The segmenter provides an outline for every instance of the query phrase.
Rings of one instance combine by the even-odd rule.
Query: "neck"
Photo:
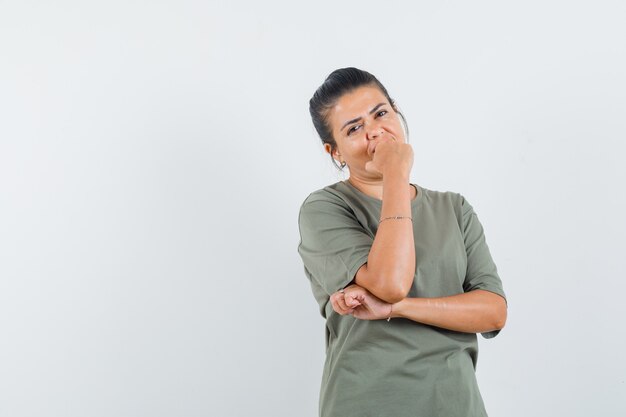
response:
[[[382,177],[378,179],[362,179],[351,175],[348,180],[354,187],[365,194],[380,200],[384,199],[383,198],[383,181]],[[410,184],[407,185],[410,187],[411,193],[411,201],[415,198],[417,194],[417,190]]]
[[[360,179],[354,176],[349,176],[348,180],[354,187],[365,194],[381,200],[383,196],[383,182],[382,178],[378,179]]]

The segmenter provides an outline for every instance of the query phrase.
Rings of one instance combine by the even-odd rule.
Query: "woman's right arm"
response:
[[[406,297],[414,280],[415,268],[415,251],[413,229],[413,222],[405,217],[404,219],[390,219],[380,223],[368,256],[368,261],[356,272],[354,283],[365,288],[377,297],[389,303],[396,303]],[[409,178],[410,170],[412,163],[412,150],[408,144],[390,143],[390,149],[386,149],[381,142],[372,162],[377,163],[377,157],[381,156],[384,162],[373,168],[383,172],[383,199],[381,211],[381,219],[394,216],[400,216],[411,217],[411,188]]]

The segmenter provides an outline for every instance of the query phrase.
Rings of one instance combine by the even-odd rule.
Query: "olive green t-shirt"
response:
[[[300,241],[298,249],[315,298],[326,321],[326,357],[320,390],[319,411],[321,417],[405,417],[412,416],[478,417],[487,415],[475,378],[478,348],[476,334],[453,331],[419,323],[405,318],[362,320],[349,315],[340,315],[334,311],[329,300],[331,294],[347,286],[353,279],[357,271],[366,261],[378,227],[382,201],[361,192],[346,180],[338,182],[311,193],[302,204],[299,214]],[[433,191],[412,183],[418,194],[411,202],[416,257],[416,272],[408,297],[443,297],[479,289],[490,291],[505,297],[500,278],[486,242],[482,226],[470,203],[460,193]],[[486,338],[495,337],[500,331],[481,333]]]

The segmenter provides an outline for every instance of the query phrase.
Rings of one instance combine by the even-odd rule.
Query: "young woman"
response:
[[[302,204],[299,214],[300,242],[298,249],[315,298],[326,321],[326,358],[320,391],[319,412],[321,417],[380,416],[398,417],[411,416],[479,417],[487,415],[475,378],[478,348],[477,332],[488,338],[495,337],[506,322],[507,306],[502,284],[489,251],[481,224],[469,202],[460,193],[433,191],[409,181],[413,155],[403,117],[381,83],[370,73],[354,68],[342,68],[331,73],[310,100],[310,111],[314,125],[326,149],[340,169],[349,168],[349,178],[311,193]]]

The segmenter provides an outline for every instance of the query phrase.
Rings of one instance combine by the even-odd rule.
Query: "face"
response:
[[[351,175],[357,175],[365,178],[376,177],[376,174],[365,171],[365,163],[372,159],[371,151],[381,139],[395,137],[398,141],[405,142],[404,132],[398,114],[392,107],[378,87],[364,86],[342,96],[328,114],[328,118],[337,146],[332,155],[338,162],[345,161],[349,167]],[[325,144],[326,152],[331,153],[330,144]]]

